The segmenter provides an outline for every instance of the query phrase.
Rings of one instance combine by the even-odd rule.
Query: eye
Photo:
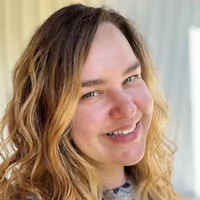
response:
[[[85,94],[80,98],[83,99],[87,99],[97,96],[99,94],[96,92],[90,92]]]
[[[138,75],[133,75],[135,76],[128,77],[123,83],[123,84],[127,84],[129,82],[133,82],[135,79],[136,77],[137,79]]]

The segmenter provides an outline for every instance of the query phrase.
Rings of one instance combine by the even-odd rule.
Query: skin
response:
[[[99,26],[96,33],[87,59],[83,67],[82,78],[83,85],[79,103],[77,107],[73,122],[72,135],[72,139],[79,150],[92,159],[97,162],[97,167],[102,178],[104,184],[107,189],[118,187],[126,181],[126,176],[124,172],[124,166],[136,165],[142,158],[145,152],[146,137],[150,126],[153,110],[153,101],[150,93],[145,83],[141,77],[141,68],[137,59],[134,54],[132,49],[128,42],[120,30],[110,23],[104,23]],[[135,139],[120,140],[118,141],[105,135],[119,129],[127,129],[133,126],[138,123],[138,137]],[[99,80],[92,83],[91,80]]]

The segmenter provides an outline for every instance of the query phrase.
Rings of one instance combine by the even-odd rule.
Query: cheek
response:
[[[144,84],[142,84],[135,92],[135,93],[134,97],[135,96],[134,100],[135,104],[137,104],[138,107],[143,113],[148,114],[152,114],[153,112],[153,99],[150,92],[149,91],[146,85]]]
[[[100,130],[101,125],[103,122],[103,112],[101,108],[100,110],[100,106],[87,105],[85,106],[79,105],[81,106],[78,106],[73,120],[72,133],[74,135],[80,135],[85,137],[89,135],[89,136],[93,136],[91,134],[94,132],[99,132]]]
[[[97,146],[99,137],[98,137],[100,132],[101,134],[101,129],[103,122],[103,117],[104,115],[102,109],[101,110],[97,107],[92,105],[79,105],[77,108],[73,121],[71,136],[73,141],[78,149],[82,151],[84,154],[89,155],[96,147],[94,146]]]

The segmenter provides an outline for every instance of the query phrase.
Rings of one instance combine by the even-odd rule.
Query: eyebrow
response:
[[[93,79],[95,80],[90,80],[82,82],[82,87],[90,87],[102,85],[104,85],[108,82],[106,80],[98,79]],[[130,67],[126,69],[123,73],[124,76],[129,74],[134,71],[138,68],[140,67],[140,63],[138,62],[137,62]]]

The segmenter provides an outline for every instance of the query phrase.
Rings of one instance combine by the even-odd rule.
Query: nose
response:
[[[110,116],[113,118],[129,118],[133,117],[136,113],[137,109],[137,107],[131,97],[124,92],[119,92],[121,93],[116,93],[112,99],[112,106],[110,110]]]

